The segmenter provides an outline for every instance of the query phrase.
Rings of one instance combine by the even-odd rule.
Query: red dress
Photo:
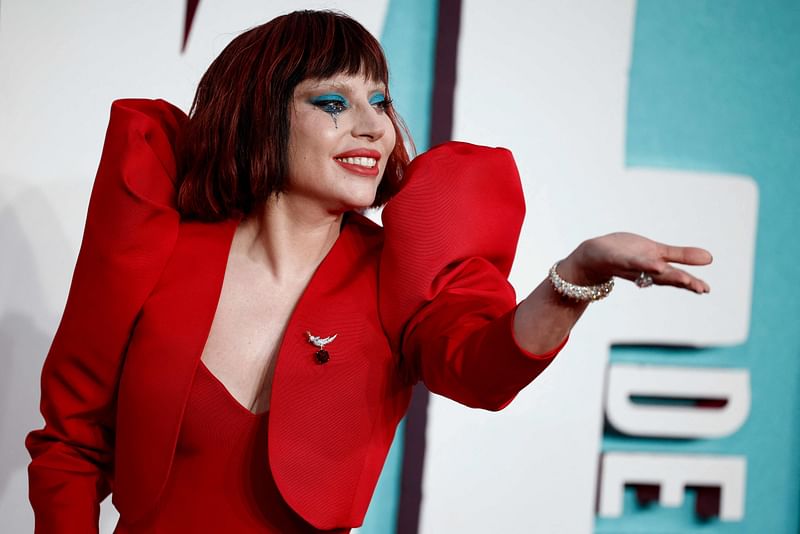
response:
[[[524,212],[522,186],[509,151],[449,142],[415,159],[406,172],[403,189],[383,209],[383,229],[354,212],[297,303],[286,326],[271,392],[268,445],[242,444],[256,435],[239,430],[242,442],[225,446],[267,452],[261,459],[241,453],[237,465],[225,465],[219,453],[206,457],[182,444],[175,457],[177,443],[193,428],[206,432],[194,441],[216,448],[215,439],[232,434],[228,426],[208,429],[231,399],[192,414],[187,404],[219,299],[236,220],[208,223],[182,220],[175,204],[177,173],[174,148],[187,115],[164,101],[124,100],[114,104],[67,305],[43,369],[41,409],[46,425],[28,435],[30,500],[35,513],[37,534],[96,534],[100,503],[113,488],[113,501],[122,518],[121,534],[152,531],[193,532],[185,517],[197,517],[204,530],[216,521],[246,521],[230,511],[230,495],[255,495],[256,489],[243,474],[233,492],[224,476],[237,470],[251,475],[254,463],[281,491],[258,497],[273,514],[285,503],[316,528],[351,528],[362,523],[399,421],[407,410],[413,382],[423,381],[429,389],[470,407],[501,410],[553,360],[561,345],[544,354],[529,354],[513,340],[516,295],[508,280]],[[328,364],[317,364],[306,333],[337,335]],[[170,525],[171,506],[183,519]],[[202,423],[186,423],[184,416],[202,417]],[[218,500],[225,501],[226,512],[218,510]],[[222,532],[238,531],[227,523]]]
[[[197,369],[182,423],[170,476],[156,509],[143,520],[129,525],[122,516],[114,534],[145,534],[190,532],[194,534],[227,532],[291,534],[331,532],[346,533],[350,530],[325,531],[314,528],[288,506],[278,491],[268,466],[267,443],[268,413],[254,414],[241,405],[201,361]]]

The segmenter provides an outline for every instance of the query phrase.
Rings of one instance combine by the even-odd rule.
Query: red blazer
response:
[[[277,485],[288,504],[318,529],[360,526],[398,424],[407,409],[412,384],[421,378],[431,390],[473,407],[499,410],[546,367],[561,347],[542,355],[527,354],[513,339],[514,292],[507,281],[524,213],[520,182],[511,154],[505,150],[449,142],[417,158],[410,166],[403,190],[384,208],[384,229],[358,214],[347,214],[340,236],[297,303],[279,350],[270,403],[269,462]],[[30,497],[36,516],[36,532],[97,532],[99,503],[112,489],[114,505],[129,522],[152,511],[168,478],[184,407],[217,305],[236,219],[218,223],[182,222],[175,208],[175,137],[186,116],[164,101],[124,100],[113,104],[104,150],[90,202],[85,231],[65,311],[43,369],[41,409],[46,427],[28,434]],[[321,336],[336,335],[327,364],[317,363],[305,332]]]

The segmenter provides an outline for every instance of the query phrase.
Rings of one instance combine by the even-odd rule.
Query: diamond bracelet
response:
[[[579,286],[566,281],[558,275],[557,270],[558,262],[551,267],[549,274],[549,279],[557,293],[577,301],[590,302],[601,300],[609,295],[614,286],[614,282],[613,278],[601,284],[589,286]]]

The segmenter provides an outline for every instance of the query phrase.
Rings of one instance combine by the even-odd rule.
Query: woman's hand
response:
[[[702,248],[669,246],[632,233],[613,233],[584,241],[566,258],[557,264],[557,272],[561,278],[573,284],[587,286],[601,284],[613,277],[619,277],[634,281],[643,273],[652,277],[654,283],[688,289],[699,294],[710,292],[708,283],[671,264],[692,265],[706,265],[712,262],[712,255]],[[518,305],[514,322],[515,337],[521,347],[535,354],[541,354],[555,346],[567,335],[589,303],[563,298],[548,280],[544,280],[531,294]]]
[[[632,281],[638,278],[641,273],[651,276],[655,284],[673,286],[690,290],[699,294],[710,292],[708,283],[671,264],[694,265],[706,265],[711,263],[712,257],[709,252],[701,248],[672,246],[656,242],[642,236],[630,233],[619,232],[587,240],[580,245],[565,259],[559,262],[557,271],[564,280],[579,285],[593,285],[602,283],[613,277],[620,277]]]

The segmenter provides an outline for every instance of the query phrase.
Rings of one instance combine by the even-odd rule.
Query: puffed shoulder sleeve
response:
[[[520,179],[513,157],[508,150],[451,142],[439,146],[416,158],[409,167],[402,190],[389,202],[383,212],[385,240],[380,269],[380,313],[387,334],[394,348],[401,356],[402,367],[412,381],[422,380],[430,390],[470,406],[494,410],[503,408],[550,363],[564,343],[545,354],[531,354],[520,347],[513,336],[513,320],[516,307],[515,293],[507,279],[514,257],[525,210]]]
[[[113,103],[102,156],[92,191],[84,233],[65,310],[43,367],[41,383],[41,410],[46,426],[29,434],[25,442],[32,459],[29,468],[29,493],[36,519],[36,533],[97,532],[100,502],[111,490],[116,388],[124,352],[141,306],[156,283],[173,248],[177,235],[179,216],[175,206],[175,185],[176,167],[174,148],[177,132],[186,117],[180,110],[161,100],[120,100]]]

